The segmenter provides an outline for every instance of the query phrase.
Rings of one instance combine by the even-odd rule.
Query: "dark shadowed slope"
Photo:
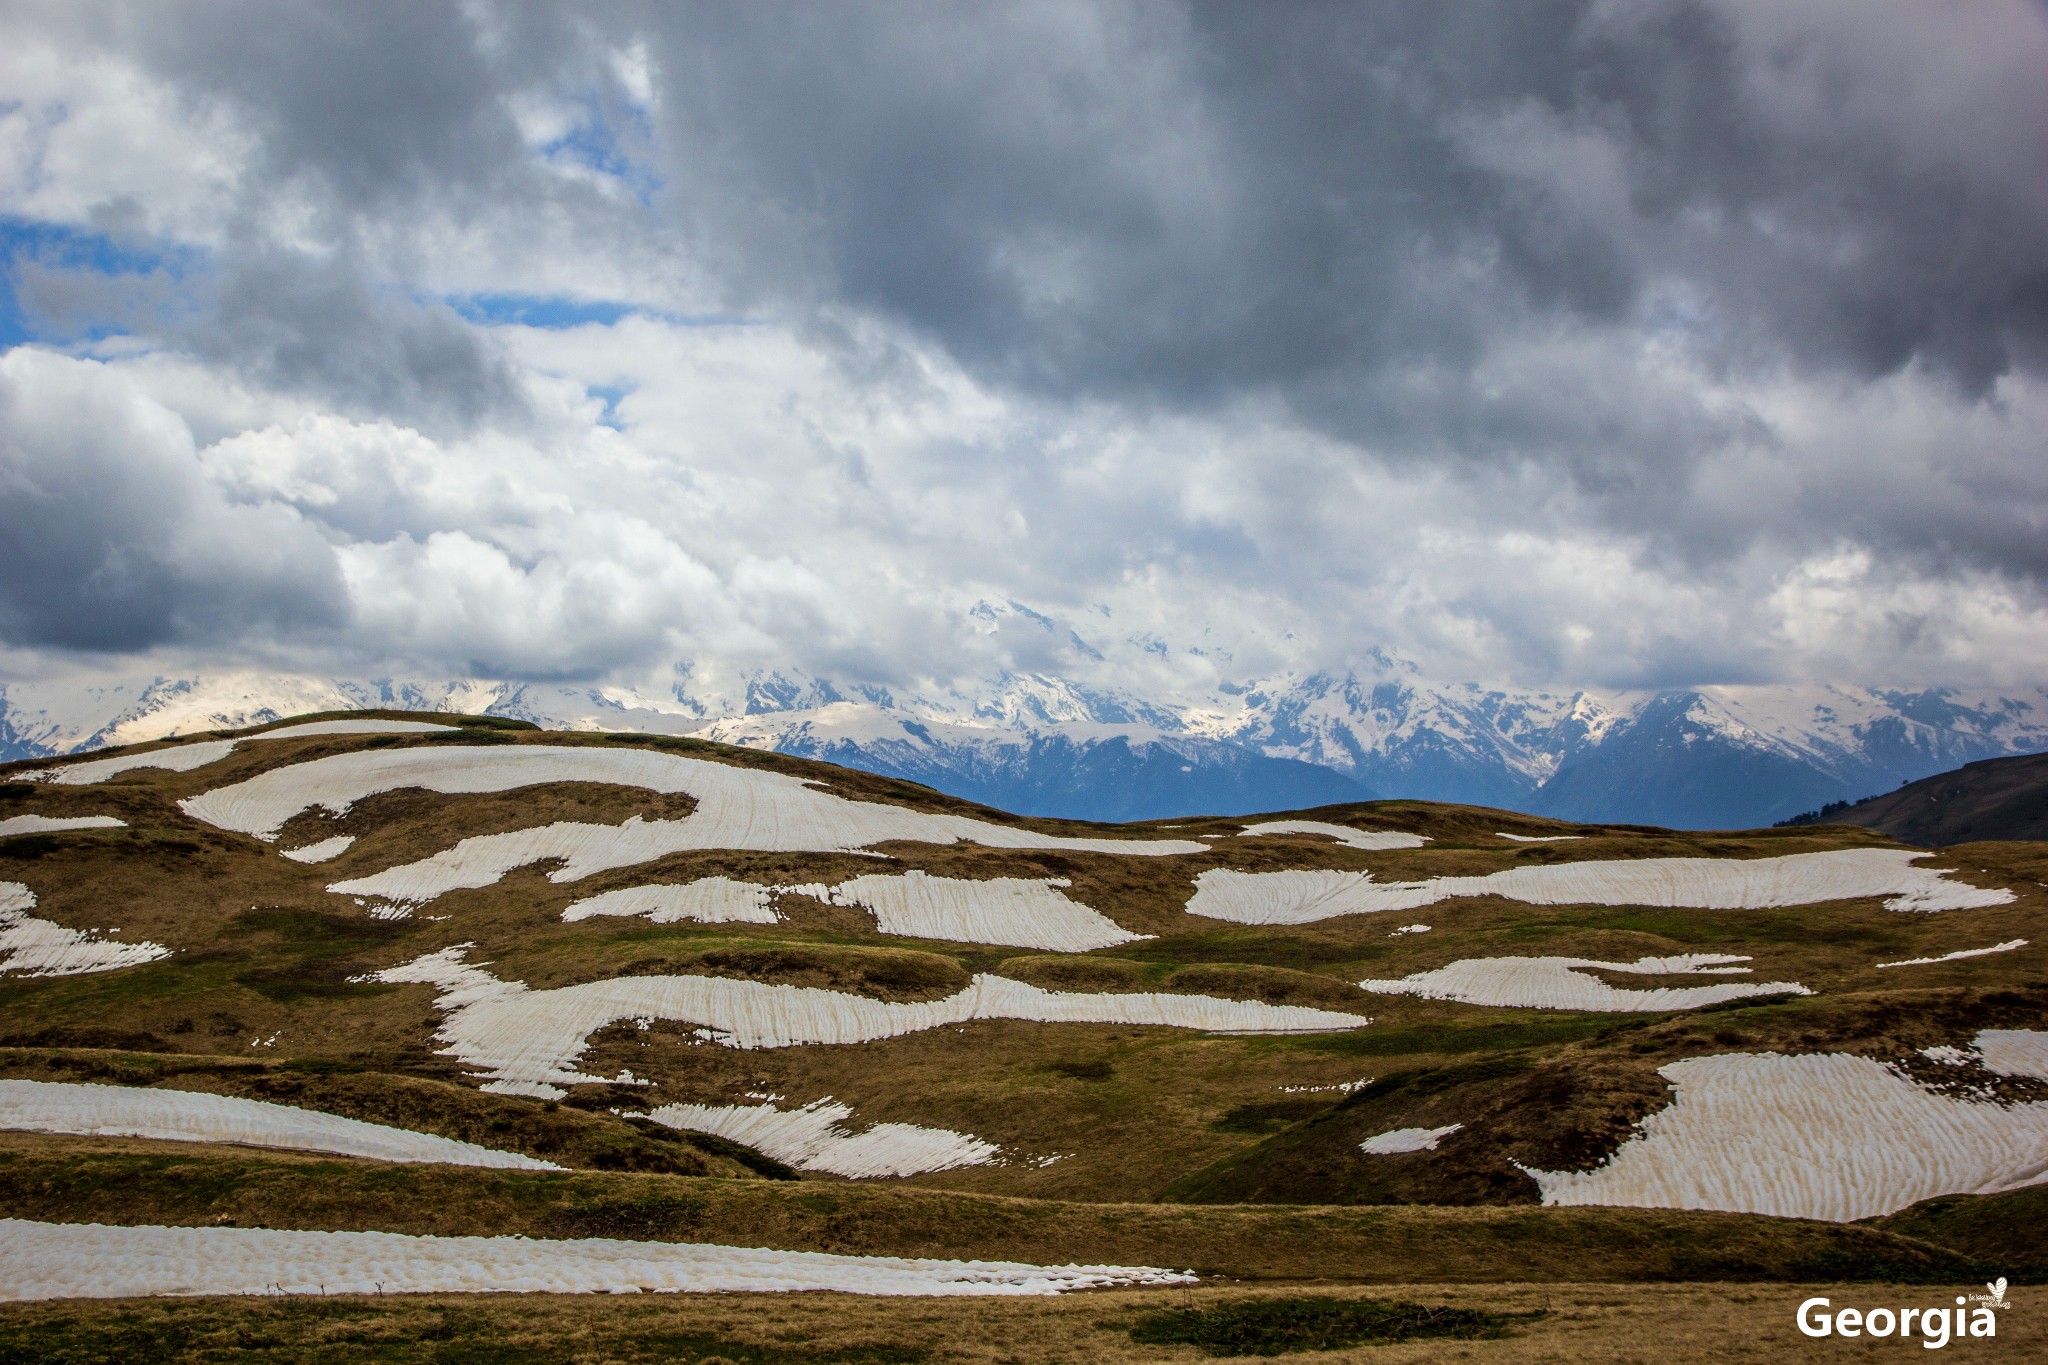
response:
[[[1895,791],[1856,803],[1831,819],[1887,833],[1905,844],[1939,846],[1983,840],[2048,840],[2048,753],[1979,761],[1905,785]]]

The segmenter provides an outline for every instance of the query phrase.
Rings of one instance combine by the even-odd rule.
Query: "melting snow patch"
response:
[[[78,830],[125,827],[125,821],[110,816],[53,817],[29,814],[0,820],[0,837],[34,833],[49,833]]]
[[[1396,936],[1431,932],[1432,926],[1424,924],[1411,924],[1399,927],[1391,931],[1389,936]]]
[[[1356,1080],[1326,1085],[1296,1086],[1283,1085],[1278,1088],[1281,1093],[1296,1094],[1306,1094],[1336,1092],[1348,1094],[1364,1088],[1372,1084],[1373,1078],[1363,1078]]]
[[[630,887],[577,901],[564,910],[562,919],[573,922],[597,916],[646,916],[654,923],[670,923],[686,920],[708,923],[734,922],[772,924],[780,918],[769,904],[775,888],[715,876],[681,884],[653,884]]]
[[[558,883],[688,850],[731,849],[783,852],[858,852],[893,840],[942,844],[972,841],[988,847],[1057,849],[1141,856],[1199,853],[1205,846],[1193,841],[1065,838],[978,820],[838,797],[795,777],[647,750],[523,745],[359,751],[281,768],[181,802],[184,811],[205,822],[269,840],[298,812],[317,806],[339,814],[374,793],[415,787],[449,794],[504,791],[542,783],[574,781],[618,784],[693,796],[698,809],[679,821],[630,819],[618,826],[570,822],[468,839],[433,857],[328,888],[336,892],[418,904],[451,890],[488,886],[514,868],[551,858],[564,862],[548,876]]]
[[[1580,839],[1585,836],[1532,836],[1501,832],[1496,832],[1496,837],[1516,842],[1526,843],[1572,841]]]
[[[145,753],[81,762],[22,776],[22,780],[47,781],[65,785],[95,784],[132,770],[149,768],[185,772],[220,761],[243,742],[334,735],[402,734],[452,731],[455,727],[424,722],[367,719],[311,722],[229,740],[204,741]]]
[[[2048,1032],[2024,1030],[1984,1030],[1976,1036],[1975,1047],[1986,1068],[2001,1075],[2048,1080]]]
[[[241,1098],[183,1091],[0,1079],[0,1128],[19,1131],[225,1143],[321,1152],[404,1163],[428,1162],[511,1169],[557,1170],[562,1168],[524,1155],[311,1110]]]
[[[297,848],[283,851],[283,856],[297,862],[311,864],[328,861],[341,855],[355,842],[355,835],[341,835]]]
[[[1886,1214],[1931,1197],[1955,1193],[1994,1194],[2048,1180],[2048,1103],[2003,1104],[1955,1099],[1925,1090],[1875,1060],[1846,1054],[1788,1056],[1765,1053],[1694,1057],[1658,1069],[1678,1092],[1669,1107],[1649,1116],[1607,1162],[1588,1172],[1531,1171],[1546,1205],[1608,1205],[1702,1209],[1845,1221]]]
[[[1442,1139],[1461,1129],[1463,1124],[1453,1124],[1439,1128],[1402,1128],[1380,1133],[1359,1143],[1361,1152],[1374,1155],[1393,1154],[1435,1150]]]
[[[929,939],[1026,947],[1059,952],[1085,952],[1151,937],[1128,932],[1098,912],[1058,893],[1069,882],[1064,878],[964,880],[930,876],[914,870],[899,876],[873,875],[845,881],[830,891],[831,903],[860,906],[874,913],[881,933]]]
[[[1187,913],[1245,924],[1303,924],[1344,915],[1413,909],[1455,897],[1492,895],[1537,905],[1597,904],[1720,909],[1757,909],[1884,896],[1887,909],[1919,912],[2010,904],[2014,893],[1944,880],[1948,870],[1911,865],[1932,854],[1907,850],[1857,849],[1756,859],[1683,858],[1591,861],[1515,868],[1487,875],[1442,877],[1413,882],[1378,883],[1366,872],[1291,870],[1256,874],[1216,868],[1200,874]]]
[[[1284,820],[1264,822],[1248,826],[1239,832],[1241,836],[1299,834],[1321,835],[1332,839],[1346,846],[1364,851],[1384,851],[1420,847],[1429,841],[1427,837],[1399,831],[1368,831],[1331,823],[1307,820]]]
[[[826,1097],[790,1111],[769,1104],[742,1106],[672,1104],[653,1110],[644,1116],[672,1128],[709,1133],[749,1146],[800,1170],[824,1172],[854,1178],[894,1177],[998,1163],[999,1147],[958,1131],[897,1123],[875,1124],[857,1135],[843,1126],[853,1110]]]
[[[1438,969],[1395,980],[1368,980],[1358,983],[1364,990],[1384,994],[1403,994],[1489,1006],[1616,1012],[1687,1010],[1746,996],[1813,993],[1796,982],[1739,983],[1624,991],[1585,973],[1583,968],[1642,975],[1688,975],[1745,972],[1750,969],[1726,965],[1751,960],[1746,957],[1710,954],[1693,954],[1661,958],[1647,957],[1628,963],[1553,957],[1465,959]]]
[[[415,1236],[377,1232],[316,1232],[229,1228],[115,1227],[0,1219],[0,1299],[20,1301],[75,1297],[234,1294],[541,1292],[564,1293],[833,1291],[880,1295],[1041,1295],[1110,1285],[1192,1283],[1194,1274],[1145,1267],[1079,1266],[1042,1267],[1018,1263],[872,1257],[640,1241]]]
[[[366,977],[386,983],[424,983],[442,988],[435,1005],[447,1014],[436,1036],[451,1054],[488,1076],[487,1091],[557,1097],[565,1085],[600,1081],[573,1069],[589,1035],[621,1019],[658,1018],[700,1025],[707,1041],[742,1049],[867,1042],[982,1019],[1154,1025],[1233,1033],[1329,1032],[1365,1027],[1365,1017],[1303,1007],[1175,994],[1050,992],[1000,977],[979,974],[958,994],[935,1001],[895,1003],[839,991],[700,976],[651,976],[618,978],[541,991],[498,979],[463,960],[466,943]]]
[[[1925,957],[1875,964],[1879,968],[1890,968],[1911,965],[1927,965],[1966,959],[2011,951],[2028,946],[2028,939],[2015,939],[1988,947],[1960,950],[1937,956]]]
[[[50,977],[98,972],[138,965],[168,956],[171,950],[154,942],[118,943],[91,937],[92,931],[71,930],[27,914],[37,904],[34,894],[22,883],[0,882],[0,975],[15,973],[33,977]]]

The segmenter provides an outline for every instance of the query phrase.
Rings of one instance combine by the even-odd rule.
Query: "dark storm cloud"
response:
[[[200,643],[259,640],[270,632],[334,626],[346,616],[346,602],[333,556],[318,534],[283,508],[231,506],[202,476],[187,429],[169,412],[140,400],[96,365],[21,349],[0,360],[0,546],[5,548],[5,572],[0,574],[0,638],[11,643],[128,652],[167,642]]]

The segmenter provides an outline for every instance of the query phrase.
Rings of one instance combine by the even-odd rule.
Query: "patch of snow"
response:
[[[1604,1164],[1586,1173],[1530,1170],[1546,1205],[1598,1205],[1706,1209],[1845,1222],[1885,1214],[1938,1195],[1998,1193],[2048,1181],[2048,1103],[2002,1104],[1952,1098],[1923,1089],[1877,1061],[1847,1054],[1784,1055],[1764,1053],[1689,1058],[1658,1069],[1677,1091],[1671,1105],[1649,1116]]]
[[[15,973],[31,977],[50,977],[100,972],[138,965],[168,956],[171,950],[155,942],[119,943],[91,937],[93,931],[71,930],[27,914],[37,904],[34,894],[22,883],[0,882],[0,975]]]
[[[854,1178],[895,1177],[997,1163],[1001,1152],[996,1145],[958,1131],[898,1123],[881,1123],[855,1134],[842,1125],[853,1114],[851,1108],[827,1097],[791,1110],[777,1109],[773,1104],[735,1105],[670,1104],[651,1111],[645,1117],[676,1129],[709,1133],[749,1146],[800,1170],[824,1172]]]
[[[19,775],[18,780],[49,782],[62,785],[84,785],[102,782],[126,772],[141,769],[158,769],[176,772],[187,772],[223,759],[233,751],[236,740],[218,740],[194,743],[142,753],[86,761]]]
[[[213,1094],[92,1084],[0,1080],[0,1129],[79,1135],[212,1142],[330,1153],[401,1163],[431,1162],[495,1168],[559,1171],[559,1166],[520,1154],[302,1108]]]
[[[1025,947],[1060,952],[1085,952],[1151,937],[1128,932],[1107,917],[1058,893],[1068,882],[1065,878],[968,880],[931,876],[913,869],[900,876],[872,875],[846,881],[831,890],[832,903],[861,906],[874,914],[881,933],[928,939]]]
[[[1516,842],[1527,843],[1570,841],[1581,839],[1585,836],[1531,836],[1502,832],[1496,832],[1496,837]]]
[[[1692,954],[1661,958],[1647,957],[1628,963],[1555,957],[1466,958],[1441,968],[1394,980],[1368,980],[1358,983],[1364,990],[1384,994],[1402,994],[1488,1006],[1616,1012],[1685,1010],[1745,997],[1776,994],[1811,994],[1811,990],[1795,982],[1739,983],[1632,990],[1619,989],[1583,972],[1582,968],[1643,975],[1689,975],[1750,970],[1726,965],[1750,960],[1746,957],[1712,954]]]
[[[126,821],[108,816],[56,817],[28,814],[0,820],[0,837],[32,833],[47,833],[77,830],[125,827]]]
[[[1338,1093],[1350,1094],[1371,1085],[1374,1078],[1362,1078],[1357,1080],[1326,1085],[1298,1086],[1283,1085],[1278,1088],[1281,1093],[1293,1094]]]
[[[2024,939],[2015,939],[1988,947],[1960,950],[1937,956],[1925,957],[1875,964],[1879,968],[1889,968],[1910,965],[1926,965],[1966,959],[2012,951],[2027,946],[2029,941]]]
[[[1424,924],[1411,924],[1396,928],[1390,932],[1389,936],[1396,936],[1432,932],[1432,926]]]
[[[1264,822],[1248,826],[1239,831],[1240,836],[1302,834],[1326,836],[1346,846],[1364,851],[1384,851],[1420,847],[1429,841],[1428,837],[1397,831],[1367,831],[1332,823],[1309,820],[1284,820]]]
[[[21,775],[18,780],[46,781],[64,785],[96,784],[128,771],[143,769],[162,769],[177,772],[191,771],[226,758],[241,742],[335,735],[403,734],[452,731],[457,727],[423,722],[366,719],[310,722],[228,740],[203,741],[145,753],[92,760]]]
[[[974,819],[838,797],[798,778],[648,750],[522,745],[358,751],[280,768],[181,802],[186,813],[210,824],[269,840],[296,814],[315,805],[341,815],[357,801],[379,792],[416,787],[449,794],[504,791],[542,783],[570,781],[609,783],[693,796],[698,809],[683,819],[647,821],[636,816],[617,826],[570,822],[468,839],[430,858],[328,888],[339,893],[418,904],[451,890],[489,886],[514,868],[551,858],[564,862],[548,876],[558,883],[688,850],[729,849],[783,852],[858,852],[893,840],[941,844],[971,841],[987,847],[1075,850],[1137,856],[1159,856],[1201,852],[1205,845],[1186,840],[1131,840],[1059,837]]]
[[[2025,1030],[1983,1030],[1975,1038],[1975,1047],[1986,1068],[2000,1075],[2048,1080],[2048,1032]]]
[[[1758,909],[1884,896],[1888,910],[1931,911],[2010,904],[2011,890],[1980,888],[1944,879],[1952,869],[1913,867],[1930,853],[1909,850],[1856,849],[1753,859],[1680,858],[1590,861],[1515,868],[1487,875],[1442,877],[1413,882],[1378,883],[1366,872],[1295,870],[1253,873],[1214,868],[1199,875],[1187,913],[1244,924],[1300,924],[1351,914],[1413,909],[1452,898],[1491,895],[1537,905],[1589,904],[1718,909]]]
[[[328,861],[342,854],[355,842],[355,835],[341,835],[294,849],[283,851],[283,856],[291,860],[307,864],[313,864]]]
[[[1462,1128],[1462,1124],[1455,1123],[1441,1128],[1402,1128],[1380,1133],[1360,1143],[1358,1148],[1366,1154],[1379,1155],[1435,1150],[1441,1140]]]
[[[572,922],[598,916],[644,916],[657,924],[688,920],[706,923],[745,923],[774,924],[781,919],[769,905],[775,888],[716,876],[679,884],[652,884],[629,887],[576,901],[565,909],[561,918]]]
[[[436,1035],[444,1055],[453,1055],[488,1077],[487,1091],[557,1097],[565,1085],[602,1081],[573,1069],[591,1034],[621,1019],[670,1019],[699,1025],[703,1040],[742,1049],[867,1042],[982,1019],[1153,1025],[1232,1033],[1330,1032],[1364,1027],[1371,1021],[1358,1015],[1205,996],[1143,993],[1058,993],[992,975],[978,975],[958,994],[935,1001],[896,1003],[834,990],[700,976],[648,976],[617,978],[540,991],[499,979],[464,960],[465,943],[366,977],[380,982],[430,984],[442,989],[435,1005],[446,1015]]]
[[[1974,1052],[1950,1045],[1938,1045],[1921,1049],[1921,1055],[1939,1064],[1957,1066],[1966,1065],[1979,1060]]]
[[[1192,1283],[1194,1274],[1146,1267],[1080,1266],[1041,1267],[1019,1263],[878,1257],[604,1239],[546,1240],[517,1237],[435,1237],[388,1233],[54,1224],[0,1218],[0,1300],[25,1301],[81,1297],[234,1294],[545,1292],[551,1293],[832,1291],[879,1295],[1042,1295],[1111,1285]]]

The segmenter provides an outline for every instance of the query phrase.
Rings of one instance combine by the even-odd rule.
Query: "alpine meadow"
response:
[[[0,1365],[1109,1365],[1251,1357],[1382,1364],[2048,1357],[2048,53],[2048,5],[1760,0],[1097,0],[559,4],[558,0],[0,0]]]

